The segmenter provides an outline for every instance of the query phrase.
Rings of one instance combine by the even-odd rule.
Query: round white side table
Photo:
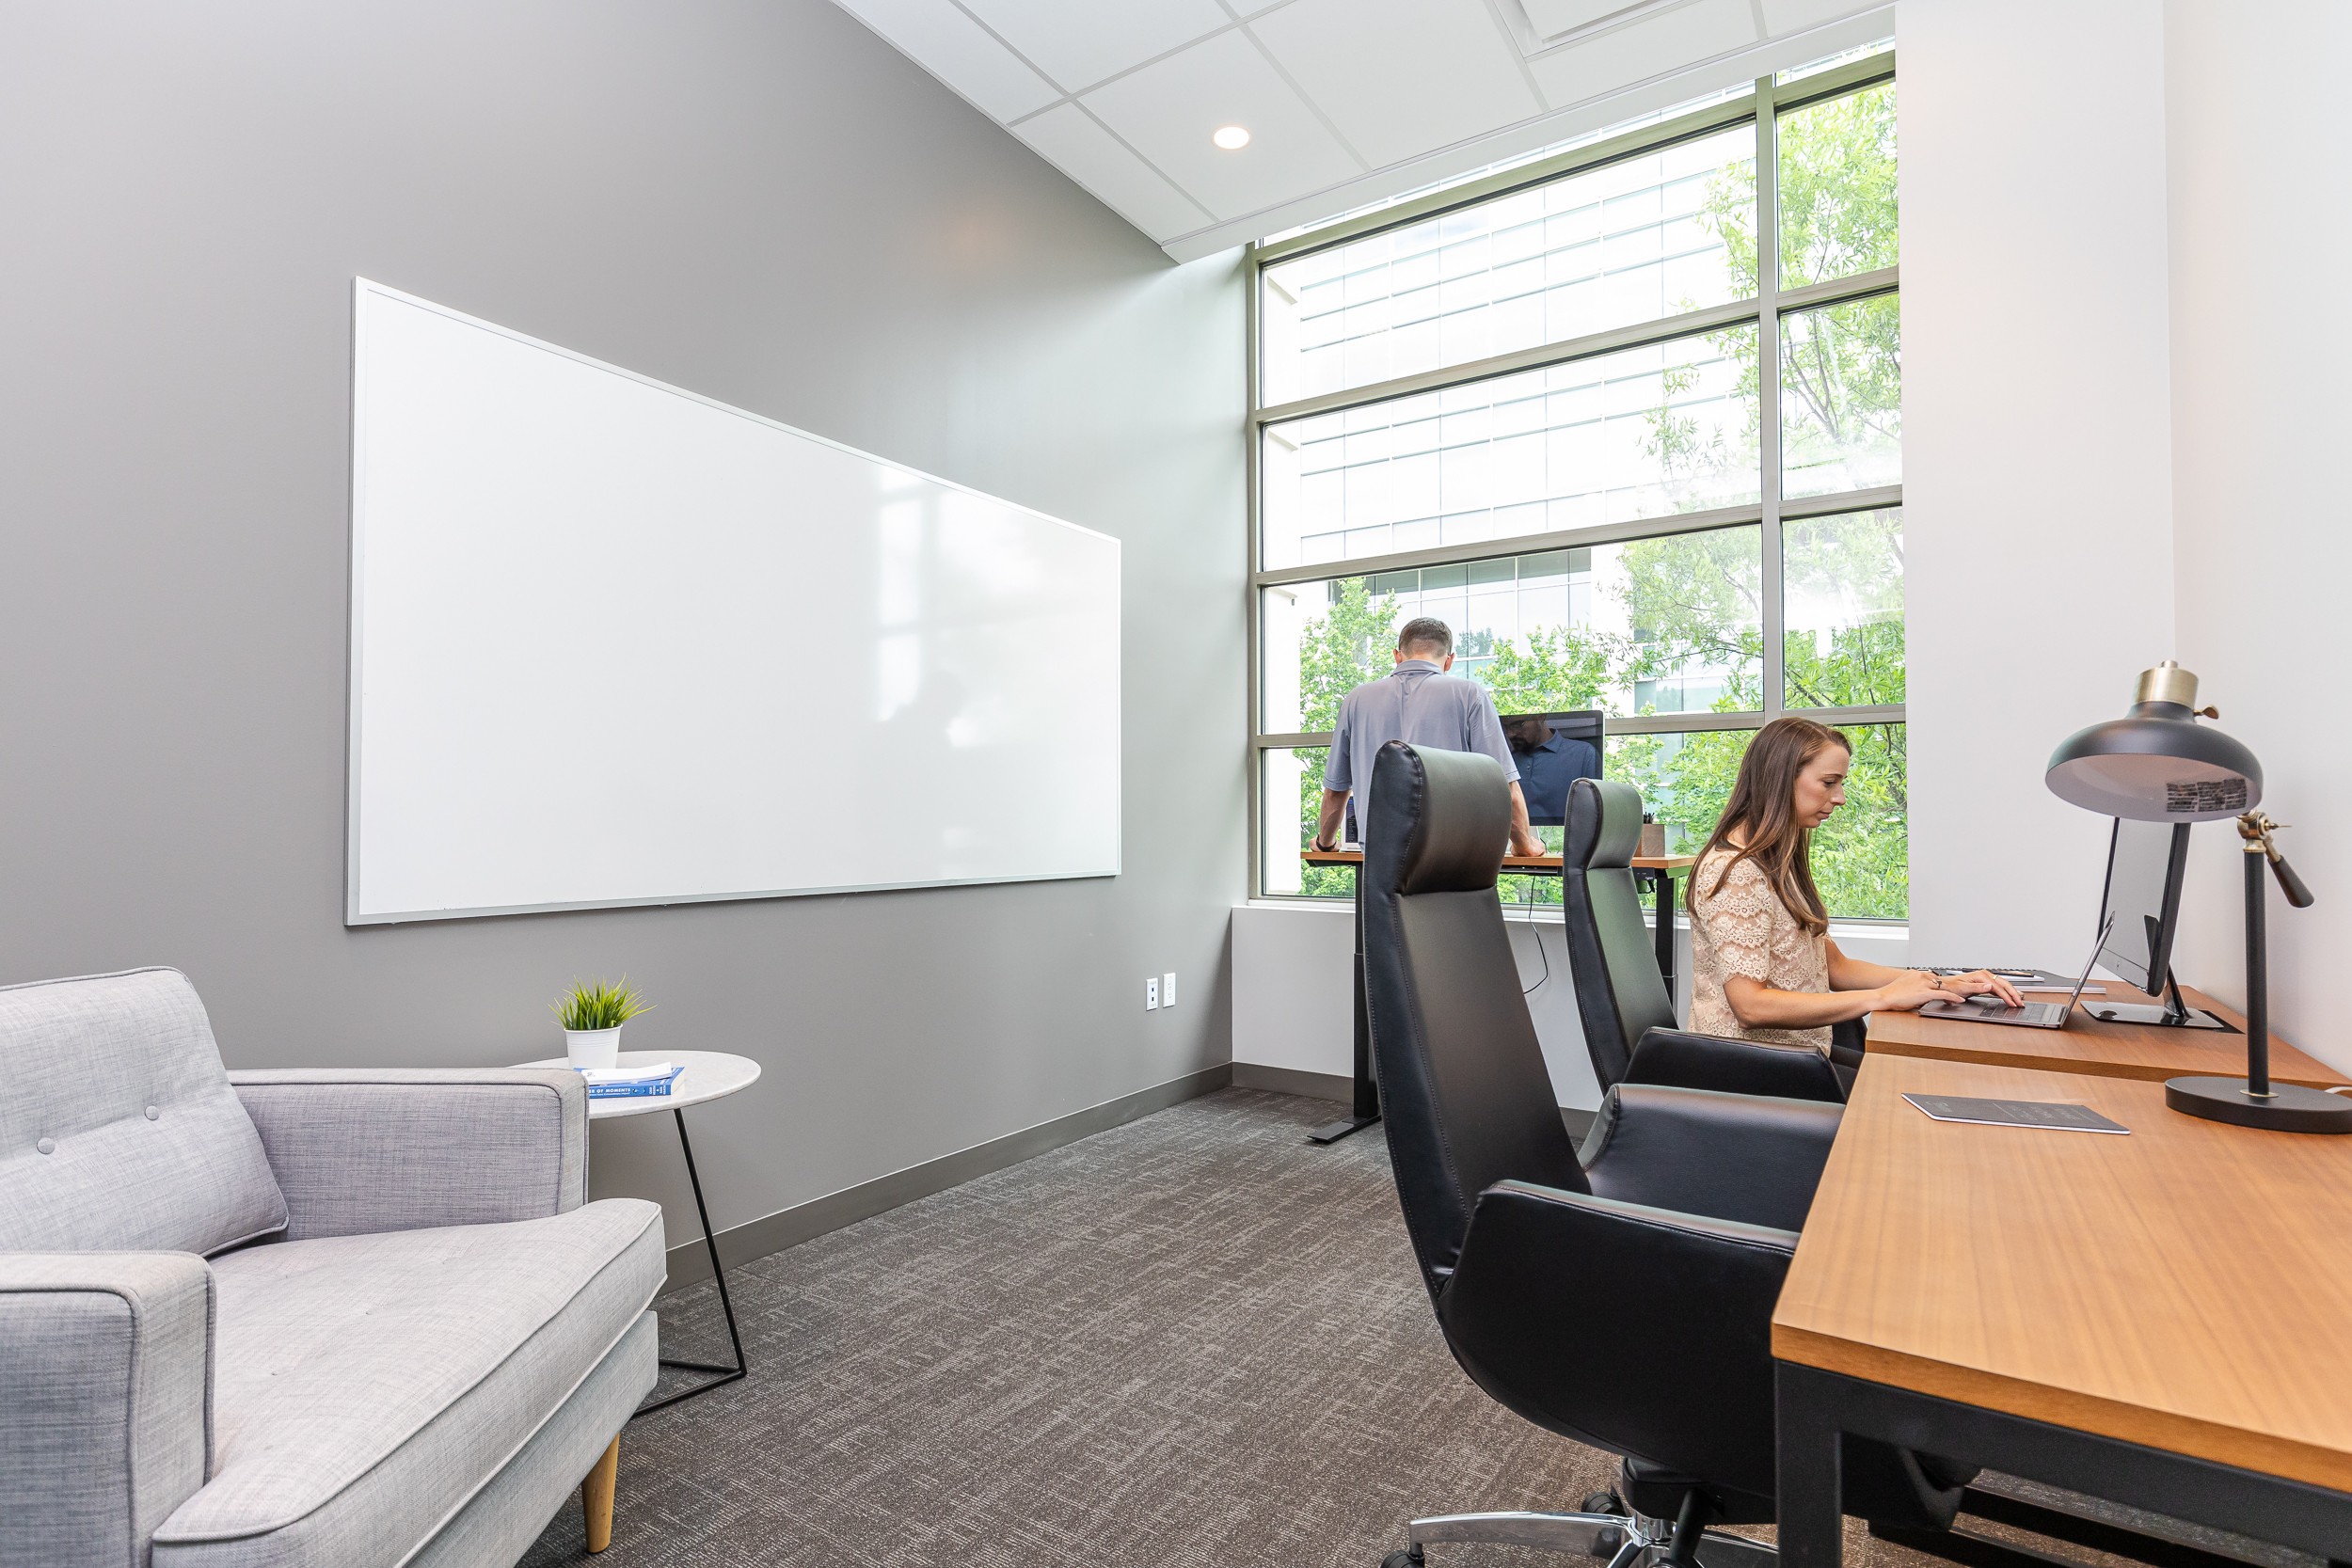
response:
[[[673,1114],[734,1354],[732,1365],[661,1358],[661,1367],[715,1374],[691,1387],[642,1405],[633,1415],[644,1415],[747,1376],[747,1366],[722,1265],[682,1115],[684,1109],[732,1095],[753,1085],[762,1073],[758,1063],[742,1055],[708,1051],[620,1052],[616,1064],[628,1068],[673,1061],[683,1069],[667,1094],[590,1099],[589,1115],[592,1122],[666,1111]],[[568,1060],[557,1058],[517,1064],[522,1068],[537,1069],[569,1068]]]

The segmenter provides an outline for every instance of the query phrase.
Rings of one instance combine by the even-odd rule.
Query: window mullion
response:
[[[1245,653],[1246,683],[1245,723],[1253,737],[1263,728],[1263,594],[1250,578],[1261,564],[1261,440],[1256,426],[1246,416],[1242,428],[1245,449]],[[1244,786],[1248,858],[1246,885],[1251,896],[1263,895],[1266,887],[1263,850],[1263,769],[1262,755],[1254,746],[1244,749],[1248,776]],[[1263,273],[1256,261],[1254,245],[1245,261],[1245,409],[1254,411],[1260,404],[1262,384],[1260,318]]]
[[[1768,721],[1783,715],[1785,699],[1785,610],[1783,585],[1782,471],[1779,348],[1780,341],[1777,124],[1772,106],[1775,81],[1769,75],[1757,79],[1756,252],[1757,268],[1758,392],[1758,453],[1762,509],[1759,623],[1762,628],[1762,709]]]

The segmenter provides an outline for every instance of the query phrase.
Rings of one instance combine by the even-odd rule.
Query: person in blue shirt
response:
[[[1531,823],[1563,823],[1569,785],[1576,778],[1598,778],[1601,774],[1599,750],[1590,741],[1559,734],[1542,718],[1523,717],[1506,721],[1502,726],[1517,765]]]
[[[1359,832],[1367,823],[1373,760],[1382,744],[1398,739],[1419,748],[1481,752],[1495,759],[1511,784],[1510,853],[1527,855],[1542,854],[1542,846],[1531,829],[1517,766],[1487,689],[1481,683],[1448,673],[1453,660],[1451,629],[1443,621],[1426,617],[1410,620],[1400,630],[1391,673],[1354,689],[1343,703],[1328,756],[1314,848],[1336,848],[1343,817],[1352,792]]]

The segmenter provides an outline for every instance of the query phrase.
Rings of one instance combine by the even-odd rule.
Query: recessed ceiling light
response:
[[[1217,148],[1228,150],[1237,150],[1247,146],[1252,138],[1249,131],[1238,125],[1229,125],[1217,129],[1213,135],[1212,140]]]

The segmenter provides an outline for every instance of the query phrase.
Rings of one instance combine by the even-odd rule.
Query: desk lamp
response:
[[[2197,677],[2169,659],[2142,673],[2128,715],[2085,728],[2062,743],[2052,755],[2044,782],[2058,798],[2100,814],[2135,820],[2177,823],[2235,818],[2244,843],[2248,1070],[2245,1078],[2184,1076],[2166,1082],[2167,1106],[2206,1119],[2286,1132],[2352,1133],[2352,1099],[2270,1080],[2268,1059],[2265,863],[2275,873],[2291,907],[2309,908],[2314,896],[2279,852],[2272,836],[2280,826],[2257,810],[2264,787],[2260,765],[2246,746],[2198,721],[2219,717],[2213,708],[2196,709]]]

